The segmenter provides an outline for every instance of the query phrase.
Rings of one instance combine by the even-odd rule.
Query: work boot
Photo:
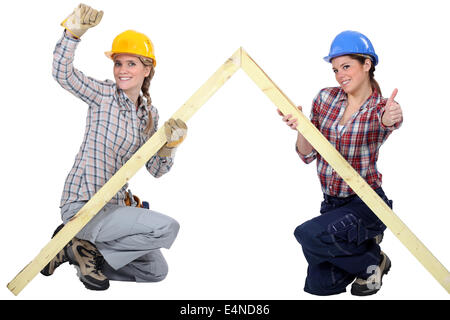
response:
[[[56,268],[60,266],[62,264],[68,261],[66,250],[69,245],[71,245],[71,241],[70,241],[44,268],[39,272],[45,276],[49,276],[53,274]],[[64,226],[64,224],[59,225],[52,235],[52,239]]]
[[[382,284],[382,279],[384,275],[388,273],[391,267],[391,262],[387,255],[383,252],[380,252],[381,257],[381,261],[379,265],[373,270],[373,274],[366,279],[358,278],[353,282],[351,289],[351,294],[357,296],[365,296],[374,294],[378,292]]]
[[[80,280],[85,286],[87,289],[94,290],[105,290],[109,288],[109,280],[103,273],[101,270],[104,262],[104,258],[93,244],[88,241],[75,238],[73,238],[72,245],[67,248],[67,256],[70,264],[73,264],[77,270],[77,274]]]

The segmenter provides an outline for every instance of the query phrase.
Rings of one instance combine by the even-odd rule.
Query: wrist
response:
[[[81,38],[72,33],[69,29],[65,28],[65,33],[67,36],[68,37],[75,40],[79,40]]]
[[[157,153],[160,157],[165,158],[173,158],[177,149],[176,147],[168,147],[167,144],[163,146]]]

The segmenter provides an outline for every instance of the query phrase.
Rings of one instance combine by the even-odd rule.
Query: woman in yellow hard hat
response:
[[[53,76],[61,86],[89,105],[84,138],[72,168],[66,179],[60,205],[63,223],[68,222],[85,204],[157,130],[158,120],[158,111],[151,103],[149,88],[156,64],[153,45],[148,37],[141,33],[131,30],[121,33],[114,39],[111,51],[106,52],[107,57],[114,61],[114,81],[99,81],[86,76],[73,66],[74,54],[81,37],[87,30],[100,22],[103,14],[81,3],[62,24],[66,31],[54,50]],[[87,289],[104,290],[109,287],[109,280],[148,282],[161,281],[167,274],[168,266],[159,248],[170,248],[178,233],[179,225],[174,219],[160,213],[139,207],[127,206],[131,202],[127,195],[126,184],[87,224],[40,273],[50,276],[58,266],[67,261],[77,268],[79,277]],[[171,119],[164,124],[168,142],[146,164],[147,169],[154,177],[160,177],[171,169],[176,148],[186,136],[187,126],[180,120]],[[53,234],[62,228],[63,224]]]

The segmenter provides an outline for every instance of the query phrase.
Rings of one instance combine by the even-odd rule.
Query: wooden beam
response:
[[[7,286],[10,291],[17,296],[21,291],[48,263],[112,198],[157,151],[166,143],[166,139],[163,126],[162,126],[107,182],[58,233],[40,252]],[[188,99],[186,103],[182,106],[173,114],[171,118],[180,119],[187,122],[191,117],[240,67],[240,48]]]
[[[317,129],[295,106],[250,57],[242,48],[234,53],[183,106],[176,111],[171,118],[179,118],[186,122],[241,66],[248,75],[263,91],[276,106],[285,114],[289,113],[298,118],[299,122],[298,130],[350,186],[406,247],[450,294],[450,274],[443,266],[373,190]],[[161,127],[135,154],[91,199],[41,251],[35,259],[30,263],[8,284],[8,287],[16,296],[34,277],[89,221],[156,152],[166,141],[165,136]]]
[[[341,155],[310,121],[303,113],[299,112],[297,108],[242,48],[241,67],[247,74],[280,110],[284,114],[291,114],[298,119],[299,124],[297,129],[345,181],[366,204],[383,222],[405,246],[433,276],[445,289],[450,294],[450,275],[448,271],[402,221]]]

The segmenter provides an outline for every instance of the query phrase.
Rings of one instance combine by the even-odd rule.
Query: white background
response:
[[[169,275],[163,282],[146,284],[112,282],[108,291],[100,292],[87,291],[75,275],[75,269],[65,263],[49,279],[39,274],[16,298],[5,287],[47,244],[54,229],[60,223],[59,202],[63,184],[82,139],[87,105],[59,87],[50,74],[53,48],[64,29],[58,25],[79,3],[68,1],[14,1],[9,3],[1,19],[1,155],[1,253],[0,298],[7,299],[359,299],[346,293],[325,298],[306,294],[303,289],[307,265],[293,232],[296,226],[318,214],[322,195],[314,164],[306,166],[293,151],[296,134],[282,123],[274,105],[240,69],[190,120],[188,137],[179,149],[172,172],[157,180],[142,169],[129,184],[136,195],[151,202],[151,208],[175,218],[182,226],[172,249],[162,251],[169,264]],[[293,102],[303,105],[308,116],[312,99],[321,88],[336,85],[331,66],[323,60],[335,35],[344,30],[358,30],[370,38],[380,59],[375,75],[385,96],[398,87],[397,101],[403,106],[405,120],[401,129],[393,133],[381,149],[378,167],[383,174],[384,190],[394,202],[394,211],[444,265],[450,268],[449,217],[448,123],[450,108],[448,95],[450,66],[448,62],[449,44],[448,1],[377,1],[367,5],[359,1],[140,1],[88,1],[86,3],[105,12],[102,22],[84,35],[76,53],[75,67],[97,79],[112,79],[112,63],[103,56],[117,34],[129,28],[146,33],[154,42],[158,66],[151,87],[151,95],[163,123],[183,104],[235,50],[242,46]],[[392,268],[378,294],[364,299],[448,299],[449,295],[388,229],[382,247],[392,260]]]

